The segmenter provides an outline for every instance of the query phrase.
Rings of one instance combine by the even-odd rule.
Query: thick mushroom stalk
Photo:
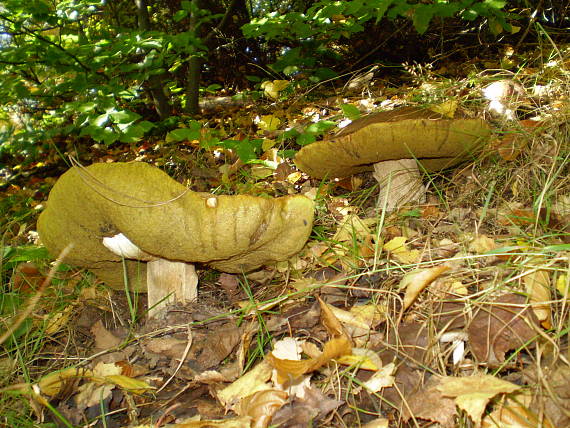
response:
[[[426,199],[426,192],[427,190],[422,181],[422,174],[419,168],[418,163],[415,159],[402,159],[379,162],[374,164],[373,176],[379,184],[379,193],[377,206],[382,208],[389,212],[393,211],[404,204],[411,202],[424,203]]]
[[[103,245],[113,253],[125,259],[146,261],[146,275],[148,310],[149,317],[159,317],[167,305],[176,302],[190,302],[197,299],[198,276],[194,265],[190,263],[171,261],[155,257],[141,250],[124,235],[120,233],[111,237],[102,238]]]
[[[355,121],[327,140],[316,142],[303,147],[295,156],[295,163],[302,171],[315,178],[342,178],[365,171],[375,170],[375,176],[380,183],[382,192],[388,191],[390,198],[387,205],[387,209],[393,209],[402,204],[402,200],[420,200],[423,194],[418,163],[427,171],[436,171],[456,165],[478,150],[490,137],[490,129],[487,123],[480,119],[458,118],[450,119],[432,111],[408,107],[400,109],[372,114]],[[381,194],[379,200],[380,207],[386,198],[386,193]],[[396,189],[401,189],[400,194],[391,195]]]
[[[157,168],[143,163],[115,163],[111,164],[95,164],[85,168],[74,167],[62,175],[50,193],[46,209],[38,219],[38,230],[41,240],[52,254],[56,254],[70,242],[76,245],[65,261],[71,264],[87,268],[113,288],[125,288],[125,276],[131,289],[146,291],[148,283],[151,305],[169,295],[174,296],[174,300],[190,300],[196,297],[194,263],[202,263],[226,272],[247,272],[267,264],[289,258],[303,247],[311,231],[313,218],[313,202],[304,196],[297,195],[271,199],[246,195],[222,196],[192,192]]]

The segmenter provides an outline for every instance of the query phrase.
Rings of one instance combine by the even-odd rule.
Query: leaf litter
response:
[[[426,204],[406,206],[381,214],[367,174],[325,182],[308,178],[272,149],[281,130],[293,128],[339,114],[357,117],[352,105],[366,113],[366,107],[348,98],[323,110],[316,102],[295,112],[263,108],[235,114],[237,122],[245,124],[236,140],[245,141],[246,135],[263,139],[260,165],[244,163],[231,147],[204,153],[200,165],[174,171],[180,180],[189,179],[196,190],[206,190],[223,184],[243,193],[276,195],[305,193],[318,202],[316,230],[303,251],[288,262],[246,276],[201,272],[204,281],[197,304],[171,307],[164,321],[146,321],[143,296],[135,296],[135,306],[130,306],[124,294],[107,290],[87,276],[79,293],[72,291],[83,271],[61,272],[57,286],[68,290],[68,305],[56,308],[43,301],[34,309],[31,324],[17,334],[40,330],[51,343],[44,350],[55,362],[36,366],[28,378],[7,376],[0,392],[24,395],[39,419],[53,417],[52,409],[77,426],[104,417],[111,426],[229,427],[312,426],[401,426],[430,423],[448,427],[471,423],[475,426],[568,426],[570,422],[568,327],[569,304],[568,189],[568,161],[562,145],[570,132],[555,117],[533,122],[514,120],[515,106],[494,95],[492,110],[501,131],[487,154],[467,168],[459,168],[442,176],[431,174]],[[41,266],[18,265],[9,284],[16,289],[36,289],[46,275]],[[125,148],[106,156],[118,161],[126,156],[165,165],[173,150],[167,143],[157,150],[134,153]],[[274,80],[261,88],[273,100],[289,87],[288,81]],[[453,119],[462,99],[438,103],[433,110]],[[195,153],[196,142],[183,142],[176,150],[190,160]],[[373,106],[410,102],[403,94],[372,102]],[[0,369],[14,367],[14,362],[3,354]],[[560,173],[539,179],[537,170],[553,171]],[[488,162],[497,162],[505,172],[494,173]],[[533,195],[527,187],[536,181],[542,186]],[[550,192],[554,200],[540,199]]]

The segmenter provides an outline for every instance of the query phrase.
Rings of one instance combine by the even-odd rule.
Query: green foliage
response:
[[[363,31],[370,26],[378,25],[383,19],[394,20],[401,18],[411,20],[417,32],[421,34],[426,32],[431,22],[436,18],[446,19],[456,16],[465,21],[472,21],[478,18],[484,18],[488,20],[490,30],[496,34],[498,26],[510,32],[511,27],[507,20],[507,14],[503,9],[507,2],[503,0],[433,0],[429,2],[422,2],[414,0],[363,0],[337,1],[324,0],[317,2],[304,13],[293,11],[286,13],[271,12],[262,17],[255,19],[242,27],[245,37],[258,38],[280,43],[290,43],[298,46],[285,50],[273,66],[274,70],[290,74],[300,68],[313,69],[317,62],[327,57],[339,56],[330,46],[335,41],[342,42]]]
[[[282,136],[283,139],[294,138],[298,145],[302,146],[313,143],[317,140],[317,137],[321,136],[327,131],[333,127],[336,126],[336,122],[329,120],[321,120],[306,126],[302,133],[293,128],[289,130],[284,132]]]
[[[353,105],[349,104],[341,104],[340,106],[344,116],[349,119],[352,120],[356,120],[356,119],[360,118],[361,114],[357,107]]]
[[[245,37],[263,37],[268,40],[305,40],[311,38],[337,40],[364,31],[366,23],[371,22],[377,23],[385,18],[392,20],[401,17],[412,19],[414,26],[419,33],[425,32],[433,18],[437,17],[444,18],[458,16],[462,19],[470,21],[478,17],[493,18],[499,18],[505,25],[505,29],[509,29],[505,19],[506,15],[503,9],[507,2],[503,0],[434,0],[429,3],[423,3],[411,0],[369,0],[331,1],[324,0],[318,2],[308,9],[307,13],[291,12],[284,14],[273,12],[269,13],[264,17],[256,19],[242,27]]]
[[[166,143],[198,140],[203,149],[211,150],[215,148],[221,148],[233,150],[244,164],[259,162],[258,158],[262,151],[263,139],[252,139],[246,138],[243,140],[231,140],[233,139],[220,140],[215,132],[202,127],[201,123],[197,121],[190,121],[187,128],[180,128],[170,131],[166,136]]]
[[[135,2],[123,2],[117,11],[103,0],[61,0],[50,3],[42,0],[28,1],[10,0],[3,3],[0,15],[0,29],[4,35],[0,39],[0,132],[3,136],[0,151],[19,152],[26,150],[26,155],[35,155],[32,147],[39,140],[45,140],[58,135],[86,136],[106,144],[117,142],[131,143],[139,140],[154,126],[141,112],[153,107],[148,102],[151,79],[160,77],[156,91],[168,90],[173,94],[179,94],[178,103],[182,103],[182,90],[186,82],[179,81],[172,75],[184,65],[190,56],[203,56],[207,49],[198,35],[198,30],[220,17],[205,10],[192,10],[192,2],[182,1],[182,9],[161,24],[164,31],[140,30],[133,18],[136,14]],[[192,12],[196,19],[191,30],[176,24]],[[11,119],[16,112],[21,119],[17,124]],[[205,90],[212,91],[217,87],[210,87]]]

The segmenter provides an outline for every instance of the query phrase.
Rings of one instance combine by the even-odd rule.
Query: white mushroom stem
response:
[[[173,303],[188,303],[197,299],[197,293],[198,277],[193,264],[182,262],[176,262],[163,259],[158,259],[147,263],[147,282],[149,318],[158,318],[164,316],[166,306]]]
[[[158,318],[164,316],[167,305],[177,302],[186,303],[197,299],[197,290],[198,278],[193,264],[157,258],[141,250],[124,235],[120,233],[112,237],[103,238],[103,245],[115,254],[125,258],[138,260],[147,261],[147,283],[149,318]]]
[[[384,161],[374,164],[374,170],[373,175],[380,185],[380,191],[377,206],[379,208],[383,208],[388,212],[394,211],[409,202],[414,202],[423,203],[426,199],[426,188],[422,182],[422,177],[416,159],[403,159],[397,160]]]

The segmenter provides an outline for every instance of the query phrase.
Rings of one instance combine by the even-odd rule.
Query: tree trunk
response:
[[[164,91],[165,79],[164,73],[162,74],[149,76],[148,80],[149,86],[149,92],[153,101],[155,108],[160,119],[163,120],[167,118],[171,115],[171,109],[166,95]],[[147,0],[134,0],[137,8],[138,28],[142,31],[146,31],[150,30],[150,19],[147,8]]]

